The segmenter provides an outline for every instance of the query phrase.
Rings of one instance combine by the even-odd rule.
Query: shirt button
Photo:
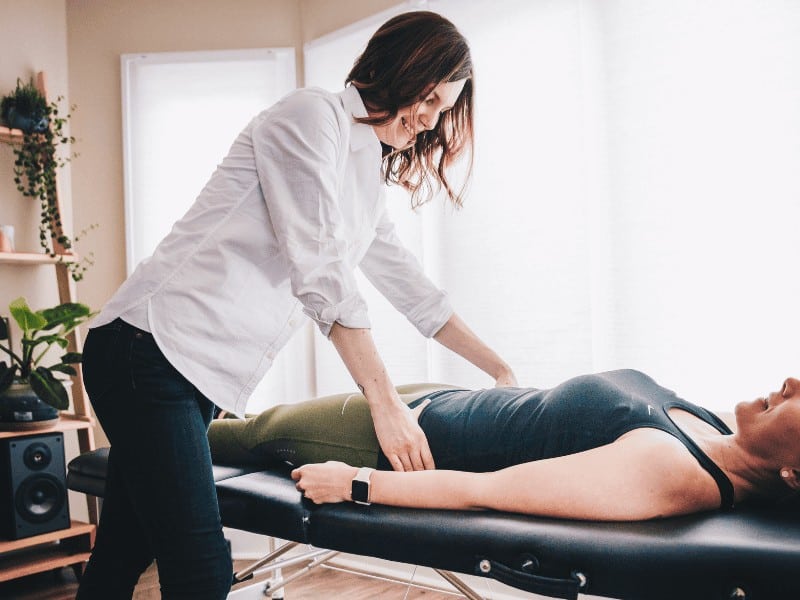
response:
[[[268,351],[267,356],[270,360],[274,359],[276,355],[275,354],[274,352],[269,352]]]
[[[296,323],[296,320],[294,319],[290,319],[288,323],[290,327],[294,327]]]

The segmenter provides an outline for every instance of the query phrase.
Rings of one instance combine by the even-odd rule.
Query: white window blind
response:
[[[275,49],[141,54],[122,55],[123,114],[126,199],[126,226],[128,230],[128,267],[129,273],[144,258],[150,255],[157,244],[189,207],[227,151],[236,136],[251,118],[295,87],[294,49]]]

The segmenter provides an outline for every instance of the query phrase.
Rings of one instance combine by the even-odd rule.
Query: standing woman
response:
[[[473,80],[469,46],[451,22],[431,12],[410,12],[390,20],[377,31],[347,77],[345,90],[336,94],[317,89],[299,89],[251,120],[188,212],[107,303],[88,334],[84,350],[85,381],[94,409],[111,443],[107,488],[94,551],[81,582],[78,600],[130,598],[141,573],[155,558],[164,598],[222,599],[231,584],[231,559],[222,533],[206,432],[216,406],[242,416],[249,395],[307,314],[333,343],[368,404],[380,446],[394,469],[406,471],[435,468],[427,440],[408,407],[399,399],[373,342],[365,304],[352,273],[356,267],[426,336],[431,336],[490,375],[498,386],[517,384],[509,366],[471,332],[452,310],[444,294],[426,278],[414,257],[402,246],[387,215],[382,184],[397,183],[410,190],[413,206],[424,202],[440,187],[457,206],[462,199],[445,175],[459,155],[471,155]]]

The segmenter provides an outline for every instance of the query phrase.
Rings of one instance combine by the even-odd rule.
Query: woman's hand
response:
[[[519,387],[515,376],[513,371],[509,370],[499,375],[496,379],[495,387]]]
[[[337,461],[329,461],[324,463],[308,464],[295,469],[291,473],[291,477],[296,483],[296,488],[307,498],[316,504],[329,503],[336,503],[351,500],[352,481],[359,469]]]
[[[335,322],[331,329],[330,338],[359,388],[366,398],[369,405],[378,441],[385,455],[395,470],[402,471],[433,469],[434,463],[427,440],[410,409],[401,401],[388,375],[368,329],[352,329]]]
[[[454,313],[440,330],[434,335],[434,339],[444,346],[458,354],[495,379],[495,387],[517,387],[517,382],[511,367],[490,348]]]
[[[418,414],[427,403],[422,403],[412,411],[401,401],[397,400],[376,405],[372,409],[372,416],[377,437],[381,448],[395,471],[413,471],[435,468],[434,460],[430,450],[427,438],[417,422]]]

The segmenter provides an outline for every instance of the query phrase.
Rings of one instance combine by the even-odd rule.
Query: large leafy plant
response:
[[[69,399],[63,381],[56,377],[55,373],[70,375],[76,375],[75,365],[81,362],[83,356],[77,352],[64,352],[57,363],[46,367],[40,364],[52,347],[56,346],[63,350],[67,349],[69,343],[67,335],[82,323],[94,316],[89,307],[79,303],[64,303],[52,308],[35,311],[30,309],[25,299],[21,297],[13,301],[9,306],[10,312],[22,332],[19,355],[11,346],[9,331],[5,320],[0,318],[0,349],[10,357],[10,364],[5,361],[0,362],[0,397],[15,382],[28,383],[41,400],[59,410],[68,409]]]

